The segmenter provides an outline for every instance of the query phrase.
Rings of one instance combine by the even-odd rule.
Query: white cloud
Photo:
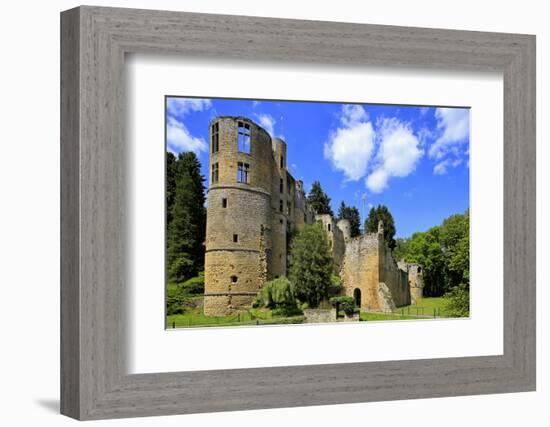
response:
[[[191,98],[168,98],[167,103],[167,111],[169,115],[175,116],[180,118],[185,115],[189,112],[194,111],[203,111],[208,109],[212,107],[211,100],[207,99]]]
[[[463,159],[457,158],[453,160],[449,158],[437,162],[433,169],[434,174],[439,175],[443,175],[447,173],[449,168],[451,167],[455,167],[461,164]]]
[[[173,117],[168,115],[167,122],[167,138],[168,148],[175,153],[186,151],[194,151],[197,155],[201,152],[208,152],[208,145],[204,139],[195,137],[191,135],[185,125]]]
[[[259,113],[261,114],[255,114],[256,117],[260,125],[273,137],[275,137],[274,129],[276,122],[276,121],[271,115],[267,114]]]
[[[470,129],[469,124],[469,109],[461,108],[437,108],[435,112],[435,116],[437,120],[437,125],[440,135],[432,145],[429,150],[429,156],[437,160],[442,159],[450,153],[454,154],[459,150],[460,146],[468,142]]]
[[[376,157],[376,163],[373,170],[366,179],[366,185],[369,190],[375,193],[379,193],[387,188],[389,179],[393,177],[403,177],[407,176],[414,171],[419,160],[424,153],[420,146],[420,141],[414,134],[410,124],[402,122],[395,118],[386,118],[379,121],[377,125],[379,147]]]
[[[324,146],[324,157],[329,160],[336,169],[342,171],[348,181],[356,181],[365,176],[374,149],[375,133],[372,124],[368,119],[368,116],[363,107],[359,105],[343,105],[340,118],[341,126],[331,133],[329,140]]]
[[[260,101],[254,100],[252,103],[252,107],[255,108],[259,106],[260,105]]]
[[[208,151],[208,143],[202,138],[198,138],[192,135],[182,121],[185,116],[190,112],[197,112],[207,110],[213,107],[210,99],[188,98],[167,98],[167,125],[166,132],[168,149],[176,154],[185,151],[192,151],[197,154]]]

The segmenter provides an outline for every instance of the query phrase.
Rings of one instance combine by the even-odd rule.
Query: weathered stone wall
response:
[[[212,176],[212,165],[218,163],[219,177],[218,182],[209,182],[206,234],[204,313],[208,315],[227,315],[240,311],[249,306],[266,279],[268,266],[266,261],[271,250],[271,183],[272,163],[271,138],[263,129],[246,119],[222,117],[217,119],[219,127],[219,151],[210,155],[210,180]],[[250,124],[250,154],[238,152],[237,137],[238,120]],[[249,164],[249,172],[248,183],[237,183],[237,161]]]
[[[381,282],[385,283],[389,290],[394,303],[396,307],[411,304],[411,296],[409,287],[408,274],[399,267],[393,258],[389,249],[384,246],[382,249],[383,255],[381,266]]]
[[[351,226],[349,220],[345,219],[342,219],[337,222],[337,227],[341,230],[343,234],[344,240],[351,238]]]
[[[341,269],[346,249],[346,246],[343,232],[338,227],[333,218],[327,214],[319,214],[315,216],[316,221],[320,222],[327,235],[327,236],[334,261],[335,269],[338,273]]]
[[[417,264],[408,264],[408,277],[410,289],[411,297],[411,303],[415,304],[422,298],[423,294],[423,289],[424,285],[423,278],[422,267]]]
[[[304,323],[317,323],[336,322],[336,309],[304,309]]]
[[[383,243],[380,236],[375,233],[356,237],[348,240],[346,243],[345,255],[341,271],[341,276],[344,293],[349,296],[356,297],[354,293],[357,288],[360,293],[360,308],[367,310],[380,310],[383,308],[380,303],[379,296],[380,268],[379,270],[380,247]]]
[[[390,251],[386,248],[383,237],[383,230],[382,232],[367,234],[346,240],[345,256],[341,272],[342,284],[346,295],[356,298],[358,290],[360,294],[360,307],[365,310],[378,311],[392,310],[397,307],[410,304],[410,292],[407,273],[398,267],[392,256]]]
[[[220,185],[230,185],[237,184],[238,161],[249,165],[249,184],[239,184],[239,186],[247,185],[253,187],[258,187],[269,193],[271,192],[272,180],[272,161],[271,139],[268,133],[253,122],[243,117],[219,117],[211,122],[219,124],[219,148],[218,152],[213,152],[210,144],[210,169],[209,176],[210,188]],[[250,125],[250,153],[239,152],[237,138],[239,121],[244,122]],[[217,163],[219,170],[219,181],[215,183],[211,181],[212,175],[212,166]]]
[[[286,241],[287,237],[286,233],[287,225],[287,217],[283,214],[273,210],[272,219],[272,224],[271,226],[273,247],[269,278],[271,279],[277,277],[286,276],[287,256],[287,249],[286,251],[287,243]]]

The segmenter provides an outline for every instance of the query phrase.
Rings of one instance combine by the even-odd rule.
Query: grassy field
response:
[[[424,298],[418,301],[417,304],[397,308],[396,312],[390,313],[364,312],[360,312],[360,319],[363,321],[391,320],[406,320],[421,319],[439,317],[449,317],[449,316],[445,308],[445,300],[441,297],[435,297],[431,298]]]
[[[391,313],[366,312],[362,311],[360,314],[360,321],[375,321],[398,320],[409,320],[418,319],[422,317],[402,315]]]
[[[200,309],[194,309],[183,314],[169,315],[166,319],[166,328],[199,327],[233,326],[252,325],[287,324],[295,324],[303,322],[303,316],[295,316],[289,317],[277,316],[273,316],[271,310],[263,309],[251,309],[246,312],[231,316],[205,316]]]
[[[199,327],[234,326],[281,324],[295,324],[303,322],[303,316],[294,316],[290,317],[278,316],[274,316],[270,309],[250,309],[246,312],[231,316],[225,316],[213,317],[203,315],[202,308],[198,308],[189,309],[183,314],[168,315],[166,319],[166,329],[178,328]],[[445,309],[445,300],[440,297],[436,298],[424,298],[416,304],[398,308],[395,312],[390,313],[370,312],[360,312],[360,321],[414,320],[415,319],[427,319],[437,317],[449,317]],[[202,298],[202,296],[197,296],[196,298]]]

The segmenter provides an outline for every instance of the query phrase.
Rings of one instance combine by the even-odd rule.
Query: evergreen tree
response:
[[[343,219],[347,219],[350,224],[350,236],[353,237],[360,235],[360,217],[359,210],[354,206],[346,206],[345,202],[342,200],[338,213],[338,218],[339,220]]]
[[[171,219],[167,232],[167,270],[169,279],[178,282],[183,281],[197,275],[204,267],[204,246],[206,218],[204,187],[204,178],[200,172],[200,163],[195,154],[191,152],[179,153],[175,166],[176,178],[173,204],[171,211]]]
[[[172,219],[172,211],[174,203],[176,184],[177,177],[176,174],[176,158],[173,153],[167,151],[166,156],[166,224],[167,230]]]
[[[333,217],[333,212],[330,205],[331,200],[328,196],[323,190],[319,181],[315,181],[312,186],[311,190],[308,196],[308,200],[311,205],[317,214],[329,214]]]
[[[372,207],[366,220],[364,225],[365,233],[372,233],[377,232],[380,219],[383,223],[384,233],[384,238],[388,246],[392,250],[395,248],[396,242],[394,238],[396,231],[393,217],[388,208],[384,205],[378,205],[376,208]]]
[[[292,243],[290,253],[290,263],[289,276],[290,280],[294,286],[297,298],[303,302],[307,302],[311,308],[317,307],[322,300],[327,298],[329,288],[331,285],[331,276],[333,272],[333,261],[330,250],[327,236],[321,224],[316,223],[307,225],[297,234]]]

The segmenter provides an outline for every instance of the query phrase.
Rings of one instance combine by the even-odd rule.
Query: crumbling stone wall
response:
[[[360,292],[360,308],[373,311],[384,311],[393,310],[397,307],[410,304],[410,292],[408,282],[408,275],[398,267],[384,241],[383,234],[383,228],[377,233],[371,233],[346,240],[345,254],[341,274],[342,284],[346,295],[356,298]]]
[[[423,287],[424,287],[422,266],[418,264],[408,264],[408,277],[410,289],[411,297],[411,303],[415,304],[422,298],[423,294]]]
[[[350,239],[346,243],[345,254],[340,274],[345,295],[356,297],[357,289],[360,294],[360,308],[367,310],[380,310],[383,308],[379,299],[379,295],[378,285],[380,281],[380,270],[379,266],[380,252],[380,245],[383,244],[378,234],[373,233],[360,236]]]
[[[384,257],[381,264],[381,281],[385,283],[391,293],[393,301],[396,307],[407,305],[411,304],[411,295],[409,287],[408,276],[407,272],[398,267],[389,249],[384,246],[382,249]]]

